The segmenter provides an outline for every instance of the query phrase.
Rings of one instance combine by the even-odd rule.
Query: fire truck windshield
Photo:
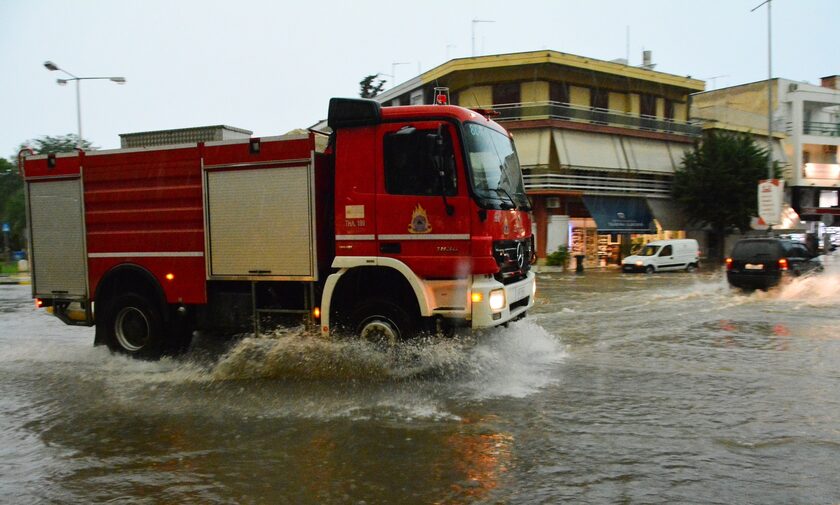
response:
[[[501,132],[476,123],[468,122],[464,124],[466,146],[470,168],[473,189],[483,205],[497,205],[502,208],[516,208],[522,210],[530,210],[530,205],[524,190],[522,175],[517,155],[512,140]]]

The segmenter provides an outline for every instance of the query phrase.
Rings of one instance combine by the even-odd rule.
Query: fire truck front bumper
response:
[[[471,325],[473,329],[494,327],[522,317],[534,304],[534,298],[536,291],[535,274],[529,271],[525,279],[510,284],[504,285],[496,280],[491,276],[480,275],[474,276],[470,296],[471,303],[472,321]]]

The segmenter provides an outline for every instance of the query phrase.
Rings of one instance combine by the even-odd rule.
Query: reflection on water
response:
[[[830,262],[823,274],[799,279],[771,291],[744,294],[729,288],[721,272],[631,275],[608,272],[540,275],[537,306],[529,319],[470,338],[426,338],[383,352],[355,340],[324,340],[301,329],[281,330],[264,337],[247,336],[222,344],[200,337],[186,356],[153,363],[134,361],[91,347],[92,330],[68,327],[32,308],[27,287],[0,287],[0,502],[9,503],[560,503],[840,503],[840,478],[834,470],[840,454],[840,372],[840,274]]]

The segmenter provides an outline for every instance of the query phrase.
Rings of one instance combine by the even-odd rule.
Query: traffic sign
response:
[[[2,232],[9,232],[11,231],[9,223],[3,223],[2,226]]]

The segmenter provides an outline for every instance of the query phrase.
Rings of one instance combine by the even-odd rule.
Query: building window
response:
[[[441,180],[444,180],[447,196],[456,195],[456,167],[452,141],[448,129],[444,128],[443,163],[442,169],[445,175],[441,177],[429,150],[428,136],[435,134],[438,130],[415,130],[411,132],[401,131],[386,134],[384,138],[384,177],[386,190],[389,194],[402,195],[419,195],[432,196],[441,194]]]
[[[520,83],[517,82],[513,83],[505,83],[493,85],[492,90],[492,95],[493,105],[506,104],[513,104],[522,102],[521,101]]]
[[[664,112],[664,116],[667,121],[673,121],[675,114],[675,105],[672,100],[666,99],[665,102]]]
[[[640,115],[643,116],[656,117],[656,97],[652,95],[642,94],[640,96]]]
[[[590,95],[590,105],[593,110],[591,123],[604,125],[608,124],[608,116],[607,112],[609,108],[609,92],[606,90],[598,88],[592,88]]]
[[[559,103],[564,104],[570,104],[570,99],[569,88],[568,83],[562,82],[550,82],[549,89],[550,101]]]
[[[410,105],[424,105],[424,94],[423,89],[418,89],[411,92],[410,99]]]
[[[606,89],[594,88],[590,95],[590,104],[593,109],[609,110],[609,93]]]

